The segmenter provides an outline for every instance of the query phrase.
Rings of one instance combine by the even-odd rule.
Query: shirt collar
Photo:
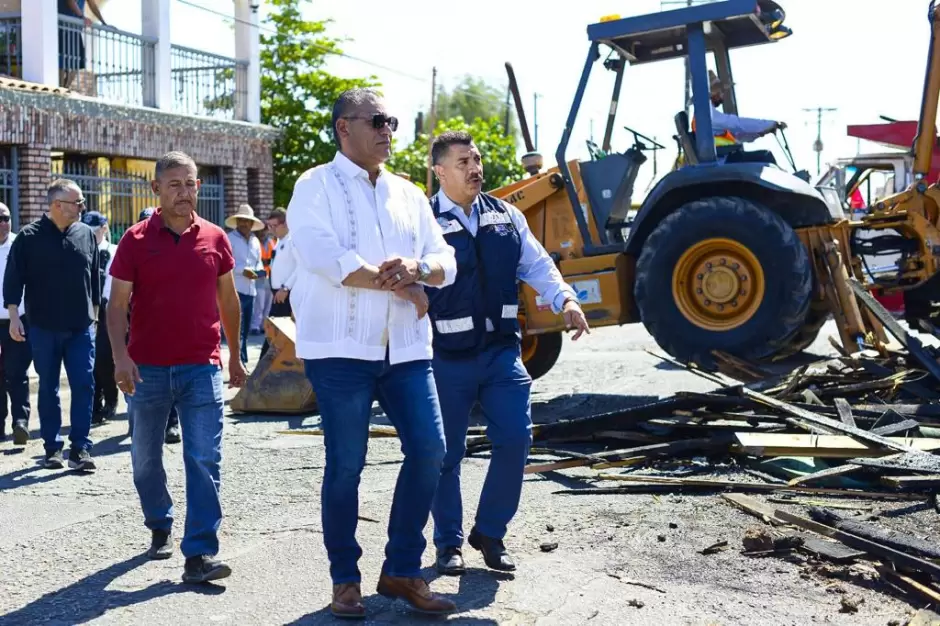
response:
[[[342,173],[351,178],[363,178],[369,181],[369,176],[368,172],[353,162],[345,155],[341,151],[336,151],[333,162]],[[384,166],[380,165],[379,172],[379,180],[384,173]]]
[[[162,209],[158,207],[147,220],[147,228],[153,232],[158,232],[161,230],[165,230],[172,232],[164,223],[162,217]],[[201,226],[202,218],[194,212],[193,215],[193,221],[189,227],[184,232],[187,230],[192,229],[198,230]]]
[[[452,212],[459,212],[462,214],[466,215],[463,208],[450,199],[442,189],[437,194],[441,213]],[[471,203],[471,216],[474,211],[479,211],[479,196]]]

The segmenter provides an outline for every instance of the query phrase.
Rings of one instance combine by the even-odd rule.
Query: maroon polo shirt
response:
[[[133,283],[128,352],[137,365],[163,366],[209,364],[221,364],[221,325],[217,302],[217,279],[234,268],[234,258],[230,242],[223,229],[195,215],[193,224],[178,236],[164,225],[161,210],[157,209],[151,217],[132,226],[121,238],[111,265],[110,273],[113,278]]]

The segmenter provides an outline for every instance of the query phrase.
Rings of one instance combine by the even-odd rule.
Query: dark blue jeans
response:
[[[172,404],[177,408],[183,435],[182,442],[186,484],[186,518],[181,550],[186,557],[217,554],[219,545],[217,533],[223,518],[219,493],[223,416],[223,392],[221,367],[207,364],[169,367],[139,366],[141,381],[137,383],[130,407],[133,429],[131,451],[134,483],[140,499],[146,526],[150,529],[171,530],[174,519],[173,501],[168,490],[162,455],[168,418]]]
[[[254,296],[243,294],[239,292],[239,297],[241,312],[240,337],[240,357],[243,363],[248,363],[247,345],[251,321],[253,315],[254,301]]]
[[[334,584],[362,581],[357,563],[363,553],[356,539],[360,475],[365,465],[372,403],[376,397],[397,430],[405,458],[397,480],[388,526],[388,534],[383,571],[391,576],[416,577],[420,575],[421,559],[426,546],[423,530],[428,521],[431,503],[438,482],[445,446],[440,409],[430,361],[424,360],[391,365],[386,361],[370,361],[341,358],[305,360],[305,372],[316,393],[324,436],[326,462],[321,494],[322,501],[321,512],[324,541],[330,562],[330,572]]]
[[[485,536],[501,539],[505,536],[508,524],[515,515],[520,501],[524,470],[531,444],[530,377],[522,362],[519,345],[511,346],[491,346],[475,357],[455,360],[435,357],[433,363],[442,412],[447,448],[440,479],[432,510],[434,521],[434,541],[438,549],[461,546],[464,538],[462,501],[460,485],[460,466],[466,451],[466,438],[471,409],[479,399],[486,422],[486,434],[493,446],[490,462],[475,517],[475,527]]]
[[[0,423],[0,432],[3,432],[7,416],[11,416],[14,423],[19,421],[28,425],[31,410],[28,375],[28,370],[32,360],[32,353],[29,341],[16,342],[9,336],[9,320],[0,320],[0,354],[3,372],[0,378],[0,415],[3,419]],[[21,320],[28,337],[29,326],[25,315]],[[9,408],[6,400],[9,395]]]
[[[62,423],[61,406],[59,393],[61,369],[64,364],[71,393],[69,440],[73,448],[90,450],[93,444],[89,438],[94,394],[95,328],[93,324],[82,330],[72,331],[52,331],[32,325],[27,335],[33,357],[34,366],[39,378],[38,405],[41,434],[46,452],[63,449],[63,440],[60,433]]]

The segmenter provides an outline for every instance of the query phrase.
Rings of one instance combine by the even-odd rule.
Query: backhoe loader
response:
[[[905,191],[881,199],[856,221],[846,216],[839,195],[831,188],[813,186],[803,177],[772,164],[727,157],[741,146],[715,146],[711,124],[707,54],[712,53],[724,94],[724,112],[737,114],[729,50],[778,43],[792,34],[780,4],[771,0],[720,0],[712,3],[628,18],[611,16],[587,27],[589,50],[555,157],[556,165],[542,172],[542,157],[530,148],[522,160],[530,176],[490,193],[518,207],[580,299],[592,327],[642,323],[660,347],[674,358],[707,369],[716,368],[719,353],[754,361],[782,358],[808,348],[829,316],[835,317],[843,349],[850,354],[869,347],[884,351],[887,338],[879,320],[858,302],[853,281],[869,290],[904,291],[907,321],[930,316],[936,295],[940,260],[940,188],[925,181],[934,147],[940,80],[940,16],[931,1],[929,12],[931,39],[917,137],[913,145],[913,181]],[[620,154],[609,147],[626,67],[685,57],[689,57],[695,123],[691,130],[685,110],[675,114],[676,133],[684,152],[683,165],[661,177],[631,217],[633,186],[652,142],[634,131],[634,146]],[[316,404],[294,355],[290,320],[267,320],[267,331],[279,344],[258,365],[232,403],[233,411],[310,411]],[[603,65],[616,75],[602,154],[588,161],[567,160],[567,150],[592,68],[601,57],[601,46],[610,52]],[[522,284],[523,361],[534,379],[549,372],[561,352],[564,322],[529,286]],[[863,270],[864,255],[899,250],[895,269],[871,276]],[[890,232],[856,242],[856,231]],[[521,126],[527,132],[516,94]]]

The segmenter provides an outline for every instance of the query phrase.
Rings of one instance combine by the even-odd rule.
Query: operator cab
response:
[[[730,49],[777,42],[792,33],[784,24],[785,13],[774,0],[719,0],[711,3],[627,18],[609,16],[586,28],[591,46],[558,150],[555,154],[588,256],[623,250],[623,226],[632,202],[633,187],[640,167],[647,159],[643,151],[663,148],[634,131],[634,145],[622,154],[610,151],[610,136],[618,106],[625,67],[688,57],[692,79],[694,125],[684,110],[674,116],[679,144],[687,165],[699,167],[722,164],[729,154],[744,149],[739,145],[716,148],[712,132],[710,90],[706,56],[709,51],[713,53],[723,91],[723,111],[729,114],[738,114],[729,54]],[[602,153],[592,154],[592,160],[580,163],[581,175],[597,229],[597,238],[592,237],[568,166],[565,153],[593,65],[600,57],[601,43],[611,50],[603,66],[616,74]]]

